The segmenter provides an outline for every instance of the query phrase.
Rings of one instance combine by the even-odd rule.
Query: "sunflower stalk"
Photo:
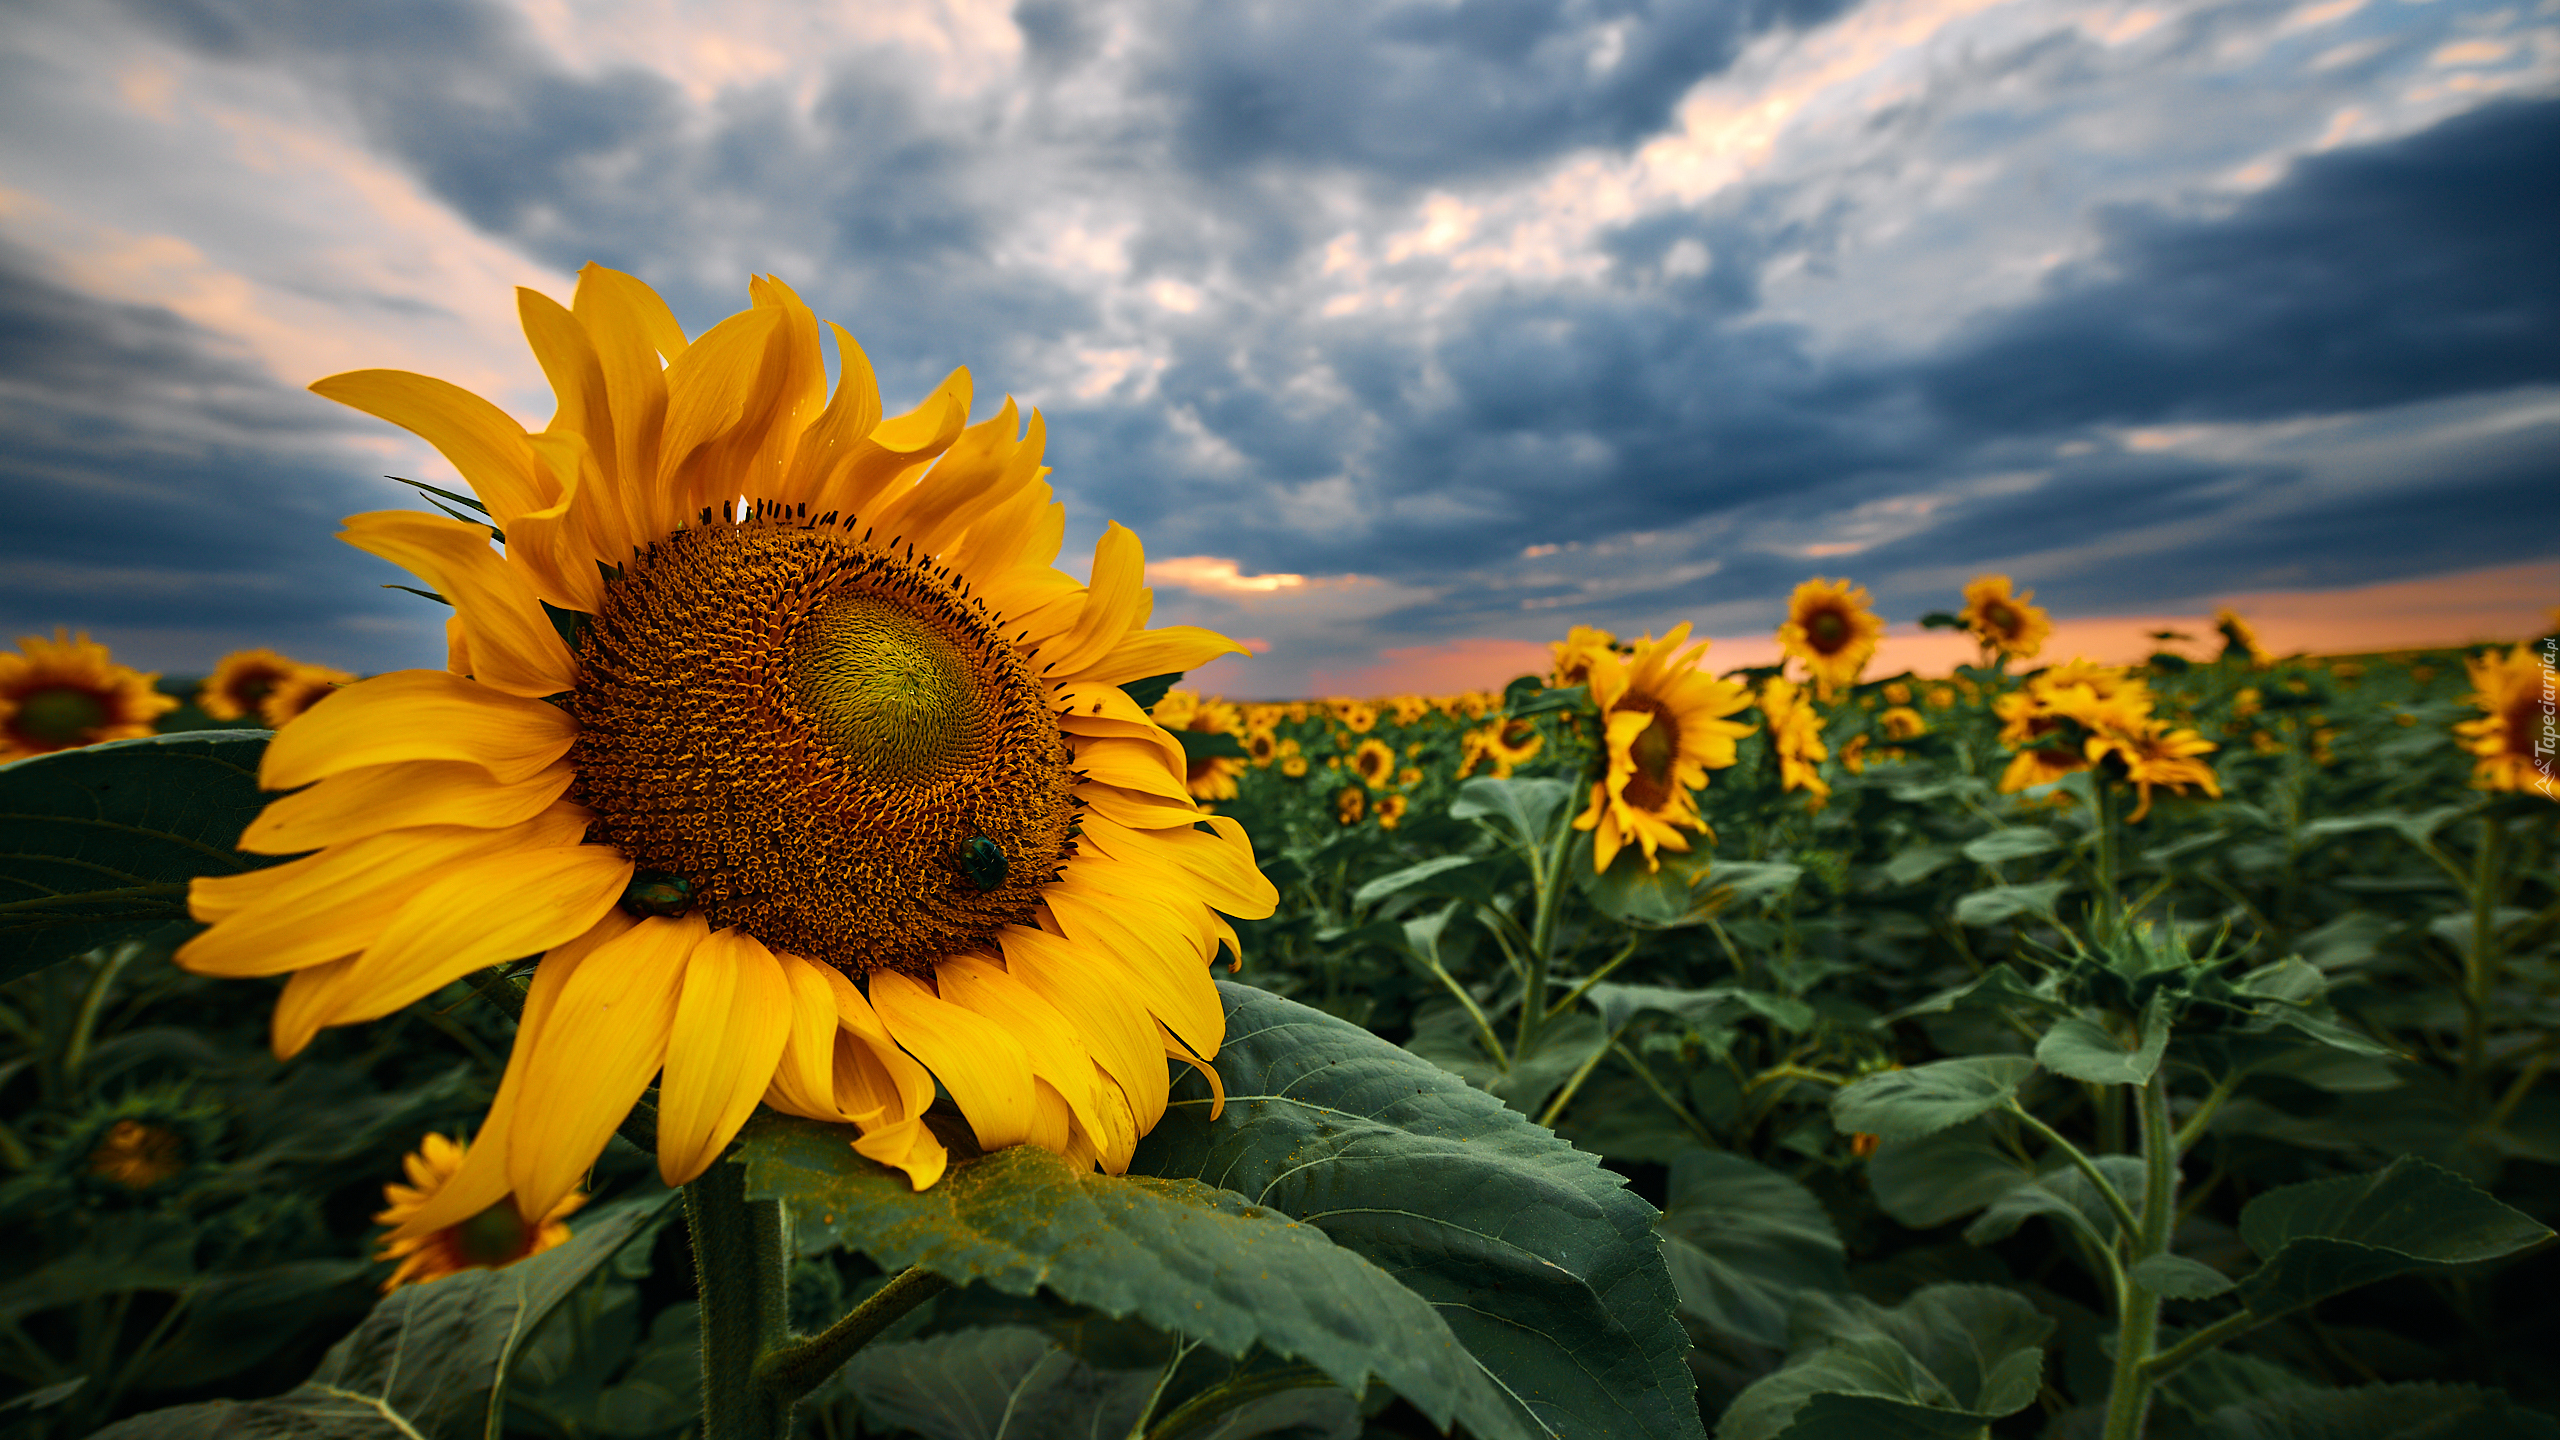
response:
[[[949,1288],[951,1282],[919,1267],[910,1267],[889,1278],[886,1284],[821,1333],[799,1339],[764,1354],[756,1368],[759,1384],[783,1396],[786,1403],[794,1403],[833,1375],[857,1352],[914,1308]]]
[[[684,1188],[684,1209],[695,1257],[701,1321],[704,1440],[780,1440],[790,1434],[790,1413],[796,1397],[764,1383],[762,1361],[789,1343],[786,1309],[788,1246],[780,1201],[747,1199],[743,1164],[717,1161]]]
[[[2120,1297],[2112,1380],[2106,1404],[2103,1440],[2139,1440],[2157,1376],[2148,1368],[2157,1341],[2163,1296],[2136,1276],[2141,1263],[2168,1253],[2175,1216],[2175,1189],[2178,1159],[2175,1130],[2169,1112],[2166,1064],[2156,1069],[2138,1093],[2141,1151],[2146,1179]]]

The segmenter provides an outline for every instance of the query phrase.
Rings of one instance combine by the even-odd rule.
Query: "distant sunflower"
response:
[[[1420,784],[1424,778],[1424,773],[1420,768],[1408,766],[1397,771],[1394,782],[1399,789],[1409,789]]]
[[[1178,689],[1170,691],[1157,704],[1151,719],[1167,731],[1185,730],[1201,734],[1225,734],[1244,738],[1243,720],[1238,708],[1222,699],[1200,697],[1194,692]],[[1204,755],[1186,760],[1185,788],[1195,800],[1231,800],[1237,793],[1237,779],[1250,764],[1249,758]]]
[[[118,739],[154,734],[154,720],[181,703],[153,689],[159,676],[113,663],[108,647],[90,641],[85,631],[75,638],[58,628],[52,641],[33,636],[19,637],[20,653],[0,652],[0,762]]]
[[[537,435],[458,386],[397,371],[340,374],[313,389],[416,431],[453,461],[507,535],[502,556],[488,527],[410,511],[352,517],[345,538],[411,569],[455,606],[457,672],[403,671],[345,686],[275,736],[260,783],[286,790],[246,831],[244,849],[307,858],[192,885],[191,911],[212,926],[180,951],[183,966],[216,976],[290,975],[273,1018],[275,1050],[292,1056],[322,1027],[376,1019],[488,964],[542,952],[497,1098],[457,1173],[394,1232],[403,1241],[470,1219],[509,1195],[526,1224],[550,1215],[656,1075],[659,1168],[671,1184],[700,1175],[757,1105],[858,1127],[857,1151],[930,1186],[948,1157],[921,1117],[940,1082],[987,1150],[1028,1142],[1117,1173],[1165,1109],[1169,1056],[1205,1067],[1224,1035],[1208,960],[1277,902],[1237,821],[1201,813],[1185,790],[1183,749],[1119,687],[1241,648],[1200,628],[1140,629],[1151,604],[1138,537],[1107,525],[1086,585],[1053,567],[1065,519],[1042,476],[1043,422],[1011,405],[970,426],[968,374],[957,370],[912,413],[884,421],[863,351],[837,326],[840,384],[827,396],[816,317],[779,281],[752,282],[752,307],[689,341],[659,297],[631,277],[589,265],[570,308],[520,290],[525,330],[559,397],[555,418]]]
[[[1758,700],[1785,790],[1806,789],[1811,809],[1822,809],[1831,788],[1821,776],[1818,767],[1830,754],[1821,736],[1822,722],[1819,713],[1803,698],[1797,686],[1779,675],[1765,681]]]
[[[2122,766],[2125,781],[2138,787],[2139,803],[2126,822],[2139,822],[2148,814],[2154,786],[2166,786],[2182,795],[2191,783],[2217,799],[2221,794],[2218,779],[2210,767],[2197,757],[2220,748],[2191,729],[2171,730],[2148,720],[2137,727],[2092,736],[2084,743],[2091,761],[2112,761],[2109,770]]]
[[[1280,738],[1269,728],[1256,727],[1248,730],[1243,741],[1250,764],[1257,768],[1268,768],[1279,756]]]
[[[260,702],[259,715],[270,728],[281,728],[308,711],[339,688],[355,682],[356,678],[352,673],[324,666],[301,665],[274,684]]]
[[[1927,733],[1928,727],[1924,718],[1915,710],[1901,703],[1885,709],[1878,717],[1878,722],[1886,737],[1893,740],[1908,740]]]
[[[1385,788],[1395,767],[1396,757],[1391,747],[1373,738],[1361,743],[1353,753],[1351,760],[1352,770],[1372,789]]]
[[[1375,704],[1365,701],[1344,699],[1331,702],[1332,712],[1335,718],[1354,734],[1366,734],[1374,728],[1379,717],[1379,710]]]
[[[2493,650],[2465,661],[2473,690],[2464,700],[2486,712],[2479,718],[2455,724],[2463,749],[2476,757],[2471,785],[2482,790],[2527,790],[2560,801],[2560,777],[2555,777],[2552,747],[2552,696],[2556,687],[2551,668],[2526,645],[2518,645],[2503,654]]]
[[[1618,653],[1618,640],[1611,632],[1588,626],[1573,626],[1565,640],[1551,643],[1550,648],[1554,658],[1550,679],[1551,686],[1562,688],[1588,684],[1592,662],[1597,658]]]
[[[2253,628],[2234,611],[2224,607],[2216,612],[2213,623],[2225,642],[2219,659],[2243,661],[2255,669],[2267,669],[2273,665],[2275,658],[2263,645]]]
[[[1367,808],[1366,790],[1359,785],[1344,786],[1333,796],[1333,805],[1337,821],[1340,825],[1349,826],[1357,823],[1363,818]]]
[[[1885,626],[1874,612],[1867,591],[1844,580],[1834,582],[1818,577],[1800,584],[1791,596],[1789,617],[1776,633],[1783,650],[1807,663],[1819,698],[1828,701],[1836,691],[1849,687],[1874,653]]]
[[[302,664],[271,649],[259,648],[236,651],[225,656],[201,685],[195,698],[197,705],[214,720],[231,721],[257,716],[266,697],[284,680],[302,668]]]
[[[1376,801],[1374,813],[1381,828],[1388,830],[1397,829],[1401,819],[1407,812],[1409,804],[1408,797],[1392,793],[1381,797]]]
[[[505,1197],[474,1214],[424,1233],[403,1234],[408,1221],[423,1210],[460,1171],[468,1145],[431,1132],[403,1162],[409,1184],[389,1183],[383,1188],[388,1207],[373,1217],[377,1224],[395,1227],[394,1235],[385,1238],[376,1259],[400,1263],[381,1288],[385,1294],[404,1285],[430,1282],[471,1268],[499,1269],[552,1248],[571,1238],[565,1218],[583,1206],[588,1197],[573,1188],[536,1221],[528,1222]]]
[[[1984,649],[2015,658],[2030,658],[2036,655],[2053,628],[2047,612],[2031,604],[2033,591],[2011,593],[2012,581],[2007,575],[1989,574],[1974,578],[1964,589],[1965,604],[1959,616]]]
[[[1753,727],[1723,718],[1746,707],[1751,699],[1738,685],[1695,668],[1709,642],[1686,646],[1691,626],[1684,622],[1659,640],[1641,640],[1623,660],[1613,655],[1594,661],[1589,692],[1604,726],[1606,773],[1593,784],[1589,804],[1575,822],[1577,828],[1594,831],[1594,870],[1606,871],[1624,846],[1639,846],[1650,870],[1659,870],[1658,850],[1688,851],[1687,833],[1708,833],[1691,793],[1708,783],[1707,771],[1736,763],[1735,739],[1753,733]]]
[[[1386,705],[1395,725],[1399,727],[1408,727],[1421,723],[1432,711],[1432,702],[1425,697],[1413,694],[1403,694],[1388,698]]]

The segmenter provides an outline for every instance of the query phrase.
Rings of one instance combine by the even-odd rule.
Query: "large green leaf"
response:
[[[1794,1314],[1796,1344],[1787,1364],[1737,1395],[1719,1425],[1716,1440],[1865,1440],[1869,1437],[1955,1437],[1979,1434],[1990,1420],[2021,1410],[2034,1401],[2040,1384],[2043,1340],[2054,1324],[2013,1291],[1988,1286],[1938,1285],[1924,1288],[1890,1311],[1857,1297],[1805,1296]]]
[[[1922,1136],[1974,1118],[2006,1103],[2036,1068],[2036,1061],[2024,1056],[1975,1056],[1874,1073],[1838,1091],[1831,1100],[1834,1125],[1843,1133],[1872,1133],[1886,1139]]]
[[[2028,1218],[2044,1215],[2076,1230],[2101,1249],[2112,1244],[2120,1228],[2113,1213],[2093,1184],[2075,1167],[2065,1163],[2003,1193],[1964,1232],[1968,1242],[1983,1246],[2008,1237]],[[2146,1177],[2141,1159],[2120,1155],[2100,1155],[2091,1160],[2129,1209],[2140,1212]]]
[[[2413,1156],[2402,1156],[2380,1172],[2291,1185],[2257,1196],[2240,1213],[2239,1236],[2266,1263],[2240,1281],[2239,1296],[2253,1314],[2274,1315],[2395,1274],[2433,1266],[2476,1262],[2511,1254],[2549,1239],[2553,1231],[2490,1197],[2451,1171]]]
[[[1938,1226],[1993,1203],[2018,1186],[2034,1179],[2034,1171],[1992,1139],[1987,1122],[1979,1120],[1914,1138],[1882,1140],[1869,1159],[1867,1174],[1878,1206],[1902,1224],[1919,1230]]]
[[[283,1395],[264,1400],[202,1402],[135,1416],[98,1432],[94,1440],[206,1440],[239,1435],[288,1435],[323,1440],[495,1440],[501,1431],[503,1377],[515,1354],[545,1315],[655,1217],[677,1192],[664,1190],[579,1217],[571,1241],[501,1270],[470,1270],[392,1292],[352,1335],[334,1346],[309,1380]]]
[[[1464,781],[1448,812],[1454,818],[1488,820],[1506,840],[1527,850],[1541,852],[1552,841],[1553,827],[1561,821],[1573,788],[1562,780],[1525,778],[1499,779],[1480,777]]]
[[[257,764],[271,733],[263,730],[218,730],[116,741],[39,756],[1,765],[0,769],[0,982],[76,954],[187,920],[186,883],[195,876],[233,874],[275,862],[234,849],[243,830],[270,798],[256,787]]]
[[[1798,1182],[1738,1155],[1694,1150],[1673,1162],[1666,1208],[1660,1222],[1668,1265],[1684,1310],[1719,1331],[1774,1350],[1786,1346],[1788,1311],[1805,1291],[1847,1291],[1843,1244],[1820,1202]]]
[[[2171,1030],[2166,994],[2154,992],[2130,1045],[2097,1021],[2076,1014],[2060,1020],[2039,1041],[2034,1055],[2039,1064],[2057,1074],[2089,1083],[2119,1085],[2142,1085],[2149,1081],[2165,1053]]]
[[[1210,1121],[1209,1090],[1195,1075],[1178,1082],[1168,1115],[1141,1145],[1133,1169],[1208,1179],[1315,1224],[1431,1301],[1477,1358],[1550,1427],[1574,1437],[1699,1436],[1700,1430],[1672,1284],[1652,1224],[1656,1213],[1595,1159],[1434,1066],[1344,1021],[1248,987],[1219,982],[1228,1017],[1226,1046],[1215,1059],[1229,1097],[1223,1119]]]
[[[1352,895],[1353,905],[1366,907],[1399,892],[1420,887],[1426,892],[1479,900],[1491,896],[1482,857],[1466,854],[1440,855],[1363,883]]]
[[[2037,826],[2011,826],[1995,830],[1966,843],[1961,850],[1965,857],[1978,863],[1995,864],[2050,853],[2060,848],[2060,842],[2050,829]]]
[[[2030,914],[2049,915],[2060,896],[2069,885],[2067,880],[2057,879],[2038,882],[1987,887],[1965,895],[1957,903],[1954,914],[1959,923],[1969,926],[1987,926]]]
[[[743,1132],[748,1196],[788,1202],[806,1237],[819,1232],[894,1269],[911,1266],[1020,1296],[1045,1288],[1067,1301],[1192,1337],[1230,1356],[1242,1356],[1258,1344],[1308,1363],[1356,1394],[1376,1376],[1445,1428],[1453,1416],[1485,1440],[1526,1440],[1539,1431],[1488,1376],[1434,1309],[1379,1266],[1274,1206],[1194,1179],[1080,1172],[1052,1152],[1022,1144],[953,1166],[931,1189],[917,1193],[903,1174],[853,1154],[851,1128],[761,1114]]]
[[[2548,1415],[2512,1404],[2502,1392],[2457,1385],[2401,1384],[2363,1386],[2340,1390],[2290,1389],[2216,1409],[2199,1432],[2207,1440],[2560,1440],[2560,1424]]]
[[[1663,850],[1650,859],[1635,846],[1622,849],[1606,872],[1592,873],[1588,843],[1576,845],[1570,864],[1577,883],[1585,890],[1595,908],[1611,919],[1647,928],[1673,928],[1702,922],[1718,908],[1709,889],[1713,855],[1701,849],[1685,853]]]

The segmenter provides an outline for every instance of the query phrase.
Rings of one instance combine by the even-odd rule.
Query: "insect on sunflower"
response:
[[[1208,1069],[1224,1025],[1207,962],[1237,939],[1223,916],[1266,917],[1277,902],[1237,821],[1202,814],[1186,791],[1184,750],[1119,687],[1243,648],[1197,627],[1142,628],[1151,604],[1138,537],[1109,524],[1085,585],[1055,568],[1065,516],[1042,477],[1043,422],[1012,405],[971,426],[969,374],[956,370],[914,411],[885,421],[865,354],[838,326],[839,384],[826,393],[817,319],[780,281],[754,280],[750,308],[689,340],[658,296],[632,277],[589,265],[569,306],[520,290],[524,328],[559,400],[538,434],[459,386],[399,371],[355,371],[312,387],[436,444],[480,497],[497,528],[411,511],[352,516],[343,539],[411,570],[455,607],[450,670],[395,672],[336,689],[268,745],[259,780],[287,794],[248,827],[244,849],[306,859],[193,884],[190,907],[212,926],[179,954],[201,974],[290,976],[272,1021],[275,1050],[290,1057],[321,1028],[376,1019],[497,961],[542,953],[496,1100],[460,1168],[393,1233],[409,1240],[512,1199],[527,1224],[552,1213],[653,1078],[658,1080],[658,1166],[671,1184],[699,1176],[758,1105],[859,1128],[855,1150],[930,1186],[949,1158],[921,1117],[941,1084],[986,1150],[1028,1142],[1116,1173],[1165,1109],[1169,1056]]]

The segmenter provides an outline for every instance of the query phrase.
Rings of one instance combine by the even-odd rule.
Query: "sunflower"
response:
[[[1408,797],[1401,794],[1389,794],[1379,798],[1375,803],[1374,814],[1381,829],[1395,830],[1410,807]]]
[[[2224,607],[2216,612],[2213,623],[2225,642],[2219,659],[2244,661],[2254,669],[2268,669],[2274,664],[2274,656],[2265,649],[2253,628],[2234,611]]]
[[[2126,822],[2137,823],[2148,814],[2154,785],[2165,785],[2183,795],[2188,784],[2198,785],[2209,795],[2220,798],[2218,779],[2210,767],[2195,757],[2220,748],[2191,729],[2172,730],[2148,719],[2136,728],[2112,730],[2091,736],[2084,744],[2092,762],[2107,762],[2110,773],[2121,765],[2125,780],[2138,788],[2139,803]]]
[[[1915,710],[1905,705],[1895,705],[1879,713],[1878,722],[1886,737],[1893,740],[1908,740],[1927,733],[1928,727],[1924,718]]]
[[[221,659],[199,689],[194,701],[214,720],[231,721],[257,715],[264,700],[280,683],[303,667],[301,663],[272,650],[262,648],[234,651]]]
[[[1393,783],[1400,789],[1410,789],[1420,784],[1424,778],[1424,773],[1420,768],[1408,766],[1398,770]]]
[[[0,653],[0,762],[118,739],[154,734],[154,720],[181,703],[154,690],[157,673],[143,673],[112,662],[108,647],[90,641],[85,631],[74,638],[57,628],[52,642],[33,636],[19,637],[20,653]]]
[[[1235,706],[1219,698],[1204,698],[1188,690],[1177,689],[1166,692],[1152,713],[1153,722],[1167,731],[1186,730],[1194,733],[1234,735],[1242,739],[1245,733],[1241,714]],[[1249,765],[1249,758],[1205,755],[1186,760],[1185,789],[1196,800],[1231,800],[1237,793],[1237,779]]]
[[[1266,727],[1254,727],[1247,730],[1243,742],[1249,762],[1256,768],[1267,768],[1279,757],[1281,741],[1274,730]]]
[[[2560,799],[2555,782],[2555,693],[2560,691],[2550,666],[2527,645],[2517,645],[2503,655],[2494,650],[2465,660],[2473,692],[2463,698],[2485,712],[2481,718],[2455,724],[2463,749],[2475,756],[2472,787],[2487,790],[2530,790],[2552,799]]]
[[[259,713],[268,727],[279,729],[305,713],[339,688],[355,682],[356,677],[348,672],[324,666],[300,665],[273,685],[260,702]]]
[[[307,858],[192,885],[191,911],[212,926],[179,952],[183,966],[214,976],[291,974],[274,1014],[274,1049],[290,1057],[322,1027],[378,1018],[490,963],[542,952],[497,1098],[458,1172],[395,1232],[408,1240],[478,1214],[509,1194],[527,1224],[551,1213],[656,1075],[660,1171],[671,1184],[700,1175],[757,1105],[859,1128],[855,1150],[930,1186],[948,1157],[921,1117],[940,1083],[986,1150],[1027,1142],[1117,1173],[1166,1105],[1169,1056],[1205,1067],[1224,1035],[1208,961],[1237,937],[1220,914],[1261,918],[1277,904],[1237,821],[1201,814],[1184,788],[1185,753],[1120,687],[1241,648],[1196,627],[1139,629],[1152,604],[1137,536],[1107,525],[1085,585],[1054,568],[1065,516],[1042,477],[1042,421],[1013,407],[970,426],[968,375],[957,370],[913,413],[883,421],[867,360],[839,326],[840,384],[827,396],[815,317],[779,281],[755,280],[751,308],[689,342],[659,297],[630,277],[589,265],[571,307],[519,291],[527,332],[560,401],[539,435],[457,386],[394,371],[341,374],[312,388],[418,432],[454,462],[505,531],[409,511],[353,516],[345,538],[414,571],[456,607],[455,672],[398,671],[339,689],[268,744],[260,783],[290,790],[247,828],[244,849]]]
[[[1594,658],[1618,654],[1619,641],[1611,632],[1588,626],[1573,626],[1565,640],[1550,644],[1554,660],[1549,682],[1552,687],[1562,688],[1587,684]]]
[[[1691,627],[1686,621],[1658,640],[1646,637],[1623,659],[1613,654],[1595,660],[1588,685],[1604,729],[1606,772],[1593,786],[1589,805],[1575,821],[1576,828],[1594,831],[1594,871],[1606,871],[1622,847],[1639,845],[1651,872],[1659,870],[1658,849],[1687,852],[1686,832],[1709,833],[1691,793],[1707,784],[1707,770],[1736,763],[1735,739],[1753,733],[1753,727],[1723,719],[1750,704],[1741,687],[1695,668],[1710,642],[1686,646]]]
[[[1821,718],[1794,683],[1780,676],[1772,676],[1764,683],[1758,700],[1785,790],[1806,789],[1810,808],[1818,811],[1826,804],[1830,788],[1819,772],[1819,764],[1830,756],[1821,736]]]
[[[1874,653],[1885,626],[1872,608],[1868,592],[1844,580],[1835,582],[1818,577],[1805,582],[1792,593],[1788,620],[1776,632],[1783,650],[1807,663],[1819,698],[1827,702],[1835,691],[1849,687]]]
[[[1343,786],[1333,797],[1333,806],[1338,825],[1349,826],[1358,823],[1363,817],[1367,809],[1366,792],[1362,785]]]
[[[1372,789],[1386,788],[1397,761],[1393,749],[1381,741],[1373,738],[1361,742],[1352,755],[1350,768]]]
[[[2012,593],[2012,580],[2006,575],[1986,574],[1967,583],[1960,618],[1984,650],[2019,659],[2034,657],[2053,628],[2046,610],[2031,604],[2034,591]]]
[[[1367,734],[1374,728],[1379,717],[1379,708],[1371,702],[1346,699],[1337,699],[1329,703],[1334,718],[1355,734]]]
[[[403,1162],[409,1184],[388,1183],[383,1189],[388,1207],[374,1216],[375,1223],[395,1227],[375,1258],[400,1264],[381,1287],[384,1294],[407,1284],[426,1283],[470,1268],[501,1268],[553,1248],[571,1237],[565,1218],[583,1206],[587,1197],[574,1189],[559,1199],[538,1221],[527,1221],[503,1198],[474,1214],[424,1233],[402,1235],[407,1221],[424,1209],[461,1170],[468,1145],[431,1132]]]
[[[1282,742],[1283,747],[1278,764],[1284,776],[1293,779],[1305,778],[1310,764],[1294,738]]]

